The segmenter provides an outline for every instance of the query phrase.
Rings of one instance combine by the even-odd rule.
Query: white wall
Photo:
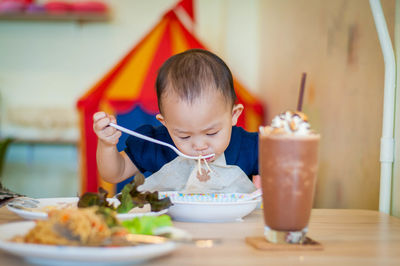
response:
[[[315,207],[322,208],[378,209],[380,168],[379,157],[380,138],[382,133],[382,111],[384,80],[384,66],[383,57],[369,3],[365,0],[337,1],[303,0],[263,0],[262,5],[262,42],[263,48],[261,53],[262,67],[265,73],[262,77],[263,92],[261,96],[264,102],[268,103],[268,113],[269,119],[284,110],[296,108],[301,76],[302,72],[307,72],[307,78],[303,104],[303,110],[308,116],[312,128],[321,134],[318,178],[315,199]],[[390,33],[393,33],[394,11],[394,0],[381,0]]]
[[[260,82],[259,77],[261,73],[261,69],[259,69],[260,47],[260,40],[261,30],[260,25],[261,19],[260,0],[245,1],[239,0],[226,0],[222,1],[204,0],[196,1],[197,5],[197,27],[196,31],[197,35],[210,49],[218,54],[226,61],[235,77],[246,86],[248,90],[256,94],[260,91]]]

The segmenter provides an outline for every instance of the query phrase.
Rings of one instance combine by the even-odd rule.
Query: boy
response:
[[[163,126],[155,127],[148,125],[142,126],[134,131],[174,145],[185,154],[193,156],[205,155],[215,153],[214,157],[206,160],[211,163],[224,154],[227,165],[236,165],[251,179],[253,175],[258,175],[258,134],[246,132],[242,128],[236,127],[237,121],[244,108],[242,104],[236,104],[236,99],[231,72],[223,60],[209,51],[198,49],[193,49],[173,56],[166,61],[159,70],[156,83],[159,112],[156,116]],[[118,183],[140,172],[146,172],[155,173],[164,165],[174,160],[178,155],[169,148],[137,138],[129,136],[126,142],[126,149],[119,153],[116,148],[121,132],[107,125],[111,122],[116,123],[116,118],[101,111],[93,115],[94,123],[93,128],[98,137],[97,157],[98,171],[105,181],[112,183]]]

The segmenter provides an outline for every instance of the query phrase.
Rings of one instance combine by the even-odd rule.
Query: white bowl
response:
[[[169,208],[168,213],[175,221],[190,222],[228,222],[241,221],[243,217],[251,213],[257,206],[261,199],[251,200],[247,200],[243,199],[249,194],[237,193],[222,193],[200,194],[194,194],[192,193],[188,194],[176,192],[159,192],[161,197],[169,196],[173,205]]]

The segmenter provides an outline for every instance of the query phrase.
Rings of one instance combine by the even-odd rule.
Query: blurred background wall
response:
[[[352,208],[377,209],[379,193],[379,150],[381,131],[384,76],[384,63],[368,0],[338,0],[330,1],[308,0],[253,0],[249,1],[231,0],[196,0],[195,5],[196,23],[195,34],[209,49],[222,57],[239,80],[265,103],[267,111],[267,123],[277,114],[288,109],[295,109],[301,74],[306,71],[307,75],[304,110],[309,116],[311,125],[322,134],[320,158],[320,167],[315,206],[321,208]],[[59,196],[74,196],[78,191],[79,161],[76,145],[79,135],[75,102],[157,23],[163,13],[176,4],[175,0],[106,0],[112,10],[112,18],[109,22],[92,23],[35,21],[0,21],[0,137],[11,136],[18,138],[9,151],[3,175],[3,183],[11,189],[32,196],[40,197]],[[383,0],[382,3],[391,36],[394,41],[395,9],[395,0]]]
[[[381,130],[384,77],[384,64],[374,22],[368,1],[325,1],[311,0],[289,1],[272,1],[261,1],[263,10],[262,23],[262,68],[264,73],[262,77],[263,91],[261,97],[268,103],[269,115],[274,115],[280,110],[295,108],[301,71],[308,73],[304,111],[308,114],[313,127],[322,134],[319,176],[315,203],[316,207],[338,208],[378,208],[380,166],[379,159]],[[394,23],[394,1],[381,1],[393,41]]]

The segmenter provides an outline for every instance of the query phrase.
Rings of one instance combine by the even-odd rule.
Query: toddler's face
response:
[[[243,105],[235,105],[232,110],[231,105],[226,102],[224,97],[218,91],[213,91],[198,98],[193,103],[189,103],[182,100],[174,93],[170,93],[162,97],[163,114],[158,114],[157,119],[166,126],[171,137],[178,149],[184,153],[192,156],[205,155],[215,153],[215,157],[208,159],[212,161],[224,152],[228,146],[230,141],[232,126],[237,124],[237,120],[243,109]]]

